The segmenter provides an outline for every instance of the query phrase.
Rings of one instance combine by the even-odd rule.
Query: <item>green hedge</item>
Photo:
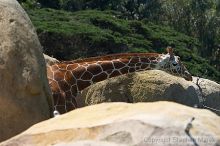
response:
[[[209,65],[209,61],[199,57],[196,53],[201,45],[196,39],[175,31],[168,27],[154,24],[146,21],[128,20],[120,19],[120,13],[113,11],[99,11],[95,10],[79,11],[73,13],[60,10],[46,9],[36,9],[27,11],[32,21],[36,28],[42,45],[43,45],[45,53],[55,57],[61,60],[72,60],[78,58],[107,54],[125,52],[155,52],[162,53],[167,46],[173,44],[175,45],[175,53],[179,55],[189,70],[193,75],[200,76],[220,81],[220,73]]]

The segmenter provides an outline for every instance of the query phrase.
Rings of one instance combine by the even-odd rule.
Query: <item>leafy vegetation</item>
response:
[[[123,52],[164,52],[164,49],[169,45],[175,46],[175,53],[180,56],[191,72],[195,75],[220,81],[220,58],[215,56],[220,55],[216,52],[220,42],[219,33],[219,15],[220,9],[218,1],[212,0],[206,0],[202,1],[196,0],[181,0],[175,1],[169,0],[165,1],[159,0],[126,0],[122,1],[114,0],[18,0],[27,11],[32,21],[37,29],[38,35],[46,53],[59,59],[64,60],[71,60],[76,58]]]
[[[56,57],[62,60],[70,60],[82,57],[95,56],[105,54],[124,52],[163,52],[166,46],[175,44],[176,52],[187,65],[189,69],[193,74],[208,77],[216,80],[220,77],[219,73],[214,68],[210,66],[208,61],[200,57],[195,53],[201,46],[198,40],[183,34],[175,31],[169,27],[166,27],[143,21],[131,20],[125,20],[119,17],[121,16],[119,12],[111,11],[102,11],[94,10],[78,11],[73,13],[60,10],[46,9],[38,9],[34,10],[29,10],[28,13],[37,30],[41,42],[44,47],[44,51],[48,54]]]

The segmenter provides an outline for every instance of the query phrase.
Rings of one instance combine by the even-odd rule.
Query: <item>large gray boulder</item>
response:
[[[21,7],[16,0],[0,0],[0,115],[0,141],[4,140],[19,133],[23,131],[32,125],[46,119],[50,118],[51,116],[53,104],[49,87],[46,75],[45,61],[44,60],[43,55],[39,41],[34,28],[32,24],[27,15]]]
[[[220,85],[212,81],[205,79],[200,78],[198,82],[199,86],[198,88],[197,83],[197,77],[193,77],[193,81],[187,81],[180,77],[174,76],[163,71],[157,70],[148,70],[150,71],[139,72],[120,76],[103,81],[95,84],[85,89],[82,93],[79,101],[81,106],[86,106],[106,102],[127,102],[131,103],[142,102],[165,101],[172,101],[176,102],[193,107],[197,107],[204,108],[204,106],[208,107],[213,108],[212,112],[213,111],[220,115],[220,111],[214,110],[215,109],[220,109]]]
[[[46,121],[36,124],[26,131],[0,144],[0,146],[20,146],[25,145],[44,146],[48,145],[61,146],[159,146],[171,146],[169,145],[178,146],[193,146],[197,145],[202,146],[216,146],[220,145],[220,117],[213,113],[207,110],[198,109],[170,102],[154,102],[152,103],[139,103],[135,104],[121,103],[104,103],[75,110],[68,113]]]
[[[216,114],[220,115],[220,84],[217,83],[213,81],[207,79],[195,77],[193,77],[193,83],[198,85],[200,86],[196,86],[197,91],[197,95],[200,100],[200,104],[202,102],[205,108],[212,110],[212,111],[218,113]]]

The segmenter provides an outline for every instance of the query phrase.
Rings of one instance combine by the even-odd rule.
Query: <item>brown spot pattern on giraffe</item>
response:
[[[55,105],[65,105],[65,97],[62,97],[64,96],[60,93],[56,93],[54,94],[53,95],[54,98],[55,96],[54,101]]]
[[[54,72],[60,69],[59,68],[57,65],[52,65],[54,66],[51,66],[52,71]]]
[[[87,71],[91,72],[93,75],[96,75],[102,72],[102,70],[101,66],[100,66],[96,64],[92,64],[87,67]]]
[[[130,63],[135,63],[139,62],[139,57],[133,57],[130,61]]]
[[[73,95],[73,96],[77,96],[77,85],[72,85],[70,91],[71,89],[71,91]]]
[[[59,64],[58,66],[59,70],[64,70],[65,71],[67,67],[66,64]]]
[[[58,82],[60,88],[65,92],[69,90],[71,86],[70,86],[66,81],[62,80]]]
[[[128,66],[130,67],[134,67],[135,65],[135,63],[129,63]]]
[[[70,90],[69,90],[65,92],[66,94],[65,100],[69,102],[73,101],[72,100],[72,95]]]
[[[81,79],[84,80],[90,80],[93,76],[93,74],[87,71],[82,75]]]
[[[107,74],[103,72],[103,73],[100,74],[94,77],[93,77],[92,81],[95,82],[97,82],[107,79],[108,75]]]
[[[77,104],[75,98],[77,96],[78,92],[91,85],[91,83],[99,82],[108,78],[114,77],[119,75],[137,71],[140,70],[145,70],[155,68],[157,62],[160,55],[155,53],[126,53],[122,54],[109,55],[101,57],[95,57],[77,60],[64,62],[57,64],[52,66],[47,69],[50,86],[53,93],[54,98],[56,106],[55,107],[60,113],[64,113],[77,107]],[[52,75],[54,71],[54,76]]]
[[[102,64],[101,65],[101,66],[104,72],[105,71],[106,71],[114,69],[112,62],[108,61],[107,61]]]
[[[67,66],[67,70],[71,70],[71,71],[77,68],[78,66],[79,68],[79,64],[75,64],[77,63],[73,64],[68,64]]]
[[[119,61],[113,61],[114,67],[117,69],[119,69],[125,66],[125,64]]]
[[[65,71],[63,70],[58,71],[54,72],[54,78],[57,79],[55,80],[59,82],[60,81],[64,79]]]
[[[124,74],[128,73],[129,67],[122,67],[124,68],[120,69],[120,71],[123,75]]]
[[[120,75],[120,72],[116,70],[112,72],[110,76],[110,77],[114,77]]]
[[[147,58],[140,58],[141,62],[146,63],[150,63],[150,60]]]
[[[149,60],[157,60],[156,57],[150,57]]]
[[[76,84],[76,80],[73,76],[73,75],[71,71],[67,71],[64,78],[66,82],[70,85]]]
[[[143,64],[139,62],[139,63],[134,64],[137,66],[141,66]]]
[[[77,84],[79,91],[80,91],[87,87],[91,85],[92,84],[88,81],[77,80]]]
[[[83,74],[86,70],[86,68],[81,66],[80,65],[77,69],[73,70],[72,69],[72,73],[76,79],[79,79]]]
[[[51,91],[54,93],[60,93],[60,89],[58,84],[59,83],[53,80],[51,80],[50,87],[51,87]]]
[[[65,110],[70,111],[76,108],[72,107],[75,106],[70,102],[66,102],[66,106]]]

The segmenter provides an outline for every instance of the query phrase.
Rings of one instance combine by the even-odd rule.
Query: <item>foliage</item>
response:
[[[23,7],[27,9],[31,9],[39,7],[38,3],[37,5],[37,0],[18,0],[18,1]]]
[[[212,0],[176,0],[178,1],[170,0],[122,0],[124,1],[118,0],[18,0],[24,3],[30,7],[40,7],[36,3],[42,7],[58,9],[66,10],[72,12],[76,11],[89,9],[106,10],[112,10],[117,11],[121,13],[121,18],[128,19],[137,20],[141,20],[145,19],[146,21],[169,26],[180,32],[184,33],[187,35],[198,38],[198,39],[202,45],[198,51],[201,56],[208,58],[213,58],[213,54],[217,49],[216,45],[220,44],[220,21],[219,17],[220,11],[220,1]]]
[[[35,9],[33,10],[28,10],[28,13],[37,30],[41,42],[44,47],[44,51],[48,54],[63,60],[70,60],[82,57],[95,56],[105,54],[124,52],[164,52],[164,48],[168,45],[175,44],[175,53],[180,56],[183,61],[194,75],[197,75],[214,79],[219,81],[220,77],[220,73],[210,66],[209,61],[198,56],[196,52],[202,45],[198,40],[178,32],[173,29],[159,25],[156,25],[145,20],[141,21],[135,20],[126,20],[122,18],[122,14],[120,12],[112,11],[102,11],[94,10],[78,11],[73,13],[60,10],[46,9]]]
[[[43,7],[47,7],[56,9],[60,9],[61,8],[61,4],[62,0],[37,0]]]
[[[158,22],[171,26],[178,31],[182,32],[188,35],[195,37],[197,37],[202,44],[202,49],[198,50],[201,55],[205,57],[211,57],[214,52],[217,48],[216,47],[220,40],[218,40],[217,36],[219,36],[219,22],[220,24],[219,17],[217,7],[217,1],[213,0],[202,0],[204,1],[196,0],[180,0],[176,1],[170,0],[166,0],[168,1],[164,1],[162,6],[163,16],[159,19],[162,19]]]

